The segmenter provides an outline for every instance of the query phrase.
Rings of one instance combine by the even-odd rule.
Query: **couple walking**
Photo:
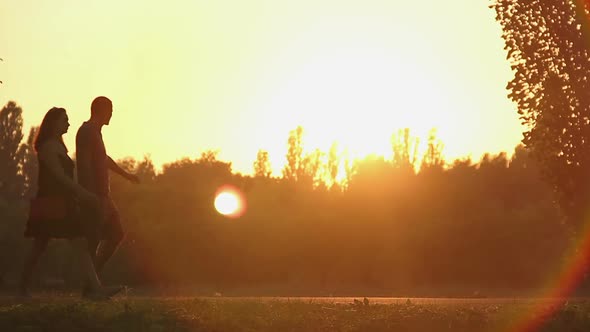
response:
[[[91,105],[91,118],[82,124],[76,135],[76,166],[68,154],[62,136],[68,131],[69,123],[66,109],[54,107],[47,112],[39,128],[34,144],[39,163],[38,190],[37,195],[31,202],[31,211],[26,227],[25,236],[34,239],[31,251],[26,257],[19,285],[20,296],[30,297],[28,288],[32,273],[40,257],[46,249],[50,239],[55,238],[69,239],[79,255],[85,281],[85,285],[82,296],[91,299],[107,299],[119,292],[122,287],[106,287],[102,285],[98,276],[108,259],[113,255],[124,236],[117,209],[110,197],[109,180],[109,170],[114,172],[135,183],[139,183],[138,177],[122,169],[107,155],[101,132],[102,127],[109,124],[113,111],[112,100],[102,96],[94,99]],[[77,168],[77,183],[74,178],[74,168]]]

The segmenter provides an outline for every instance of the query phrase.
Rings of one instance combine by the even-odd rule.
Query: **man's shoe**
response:
[[[87,294],[91,292],[92,292],[92,288],[87,284],[84,284],[84,286],[82,290],[82,297],[86,297]]]
[[[109,300],[110,298],[123,290],[123,287],[119,286],[112,287],[100,287],[96,289],[92,289],[86,286],[82,293],[82,297],[89,300]]]
[[[111,297],[119,293],[124,290],[124,287],[122,286],[108,286],[106,287],[102,287],[103,291],[110,297]]]
[[[27,288],[19,287],[18,293],[18,297],[22,299],[31,299],[32,297],[32,296],[28,290]]]

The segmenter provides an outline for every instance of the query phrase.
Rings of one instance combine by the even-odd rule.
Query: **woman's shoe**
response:
[[[18,289],[18,297],[22,298],[23,299],[31,299],[32,297],[32,295],[30,293],[26,284],[19,284]]]
[[[31,299],[32,297],[32,296],[29,291],[25,288],[22,288],[18,290],[18,297],[22,298],[23,299]]]

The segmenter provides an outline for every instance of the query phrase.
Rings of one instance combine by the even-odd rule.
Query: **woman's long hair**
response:
[[[39,148],[49,139],[50,139],[55,131],[55,127],[58,120],[67,111],[63,108],[53,107],[46,113],[43,119],[36,136],[34,143],[34,149],[38,152]],[[60,135],[59,139],[64,147],[63,137]]]

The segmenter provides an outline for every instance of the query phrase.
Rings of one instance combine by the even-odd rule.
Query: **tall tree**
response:
[[[316,148],[313,152],[306,154],[303,160],[303,172],[298,177],[298,181],[302,181],[312,185],[313,187],[317,187],[325,184],[324,174],[323,170],[324,162],[324,154],[321,150]]]
[[[329,151],[327,165],[327,169],[328,177],[331,189],[338,185],[338,181],[337,179],[339,172],[340,163],[341,159],[338,151],[338,146],[336,142],[334,142],[331,147]]]
[[[35,194],[37,189],[38,167],[38,162],[34,148],[34,140],[40,127],[31,127],[26,142],[20,145],[18,153],[21,163],[20,167],[24,181],[24,190],[23,194],[25,198],[31,198]]]
[[[298,126],[295,130],[290,131],[288,141],[288,151],[286,157],[287,163],[283,169],[283,177],[288,180],[297,180],[303,177],[305,170],[303,149],[303,136],[304,132],[302,126]]]
[[[257,154],[257,158],[255,162],[254,163],[254,173],[256,177],[261,177],[268,178],[271,176],[272,172],[271,165],[270,166],[269,156],[268,152],[263,150],[259,150]]]
[[[508,84],[509,96],[517,105],[520,118],[526,127],[523,142],[534,158],[539,161],[543,176],[553,188],[562,212],[571,225],[577,226],[585,216],[584,209],[590,197],[590,102],[590,58],[587,28],[587,1],[561,0],[495,0],[491,6],[496,12],[496,19],[501,25],[508,59],[512,64],[515,76]]]
[[[423,157],[420,169],[424,170],[429,168],[440,169],[444,166],[445,162],[442,152],[444,146],[441,140],[437,138],[436,129],[431,129],[428,136],[427,149]]]
[[[23,125],[22,110],[15,102],[9,101],[0,111],[0,199],[8,201],[20,198],[22,196],[24,188],[24,178],[20,169],[21,161],[21,157],[19,154],[19,147],[23,136],[22,129]]]
[[[419,139],[411,136],[410,130],[409,128],[399,129],[398,134],[393,134],[391,140],[393,155],[393,163],[394,167],[405,170],[411,171],[413,172],[417,162],[418,156]]]

